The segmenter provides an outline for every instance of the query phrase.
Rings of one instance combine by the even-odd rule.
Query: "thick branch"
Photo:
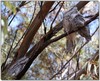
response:
[[[56,74],[52,76],[53,77],[49,79],[52,79],[61,72],[66,65],[73,59],[82,48],[90,41],[86,42],[77,50],[77,53],[76,51],[74,55],[73,53],[73,55],[64,65]],[[95,34],[99,27],[98,27],[92,35],[91,37]]]
[[[81,1],[76,5],[78,9],[79,11],[80,9],[81,8],[89,2],[90,1]]]
[[[41,24],[43,22],[41,22],[41,19],[40,19],[41,13],[39,12],[36,18],[34,19],[34,21],[33,21],[32,25],[30,27],[31,28],[30,32],[27,33],[27,34],[23,40],[25,41],[22,42],[21,47],[19,48],[18,53],[20,55],[18,57],[20,57],[23,56],[26,53],[31,43],[31,42],[35,34],[35,35]],[[43,5],[42,12],[45,12],[43,13],[43,20],[45,15],[46,16],[47,14],[46,12],[48,12],[52,4],[53,5],[54,2],[50,2],[50,5],[48,5],[49,2],[45,2],[44,6]],[[77,4],[78,9],[81,9],[88,1],[80,2],[79,4]],[[55,31],[51,32],[51,33],[55,34],[55,33],[57,33],[58,31],[62,29],[62,26],[61,26],[62,25],[62,22],[59,24],[59,28],[56,29],[56,28],[53,29]],[[83,3],[82,6],[79,6],[80,5],[80,3]],[[46,13],[44,14],[44,13]],[[47,4],[47,5],[46,4]],[[37,22],[38,21],[38,22]],[[55,30],[54,29],[55,29]],[[50,34],[49,34],[50,35]],[[51,34],[52,35],[52,34]],[[50,36],[49,36],[50,37]],[[51,37],[52,37],[52,36]],[[22,54],[23,53],[23,54]]]
[[[16,45],[12,50],[12,52],[13,52],[20,42],[25,35],[26,33],[29,29],[30,28],[27,28],[25,32],[24,32],[22,36],[18,41]],[[34,17],[35,12],[36,8],[36,3],[35,1],[34,11],[32,17],[28,26],[26,27],[29,27],[31,24]],[[30,2],[31,1],[27,2],[26,4]]]
[[[48,41],[50,43],[56,42],[58,40],[70,34],[75,32],[84,28],[85,27],[82,28],[82,27],[77,30],[73,31],[72,31],[68,33],[65,33],[53,39]],[[85,22],[85,26],[87,25],[94,20],[99,16],[99,12],[97,13],[91,18],[89,18],[91,19]]]
[[[53,30],[48,32],[26,55],[29,57],[29,60],[22,71],[16,76],[16,79],[20,79],[25,73],[28,69],[34,60],[34,59],[36,59],[36,58],[45,49],[45,47],[47,47],[50,43],[48,43],[48,40],[50,40],[56,33],[62,29],[62,22],[60,22],[58,25],[55,26],[55,27],[52,29]],[[24,42],[25,44],[31,44],[29,43],[30,38],[29,39],[24,39],[27,40]],[[79,7],[78,9],[81,9],[85,4],[83,4],[83,6],[79,6],[77,5]],[[37,29],[35,29],[35,33]],[[19,53],[23,53],[23,51]],[[23,45],[24,47],[22,49],[26,46]],[[29,33],[29,36],[31,33]],[[28,43],[25,43],[27,41]],[[34,34],[34,32],[33,33]],[[86,1],[87,2],[87,1]],[[37,23],[37,22],[36,22]],[[33,29],[32,29],[33,30]],[[27,35],[28,36],[28,35]],[[28,38],[28,37],[27,37]]]
[[[55,1],[49,1],[51,2],[46,1],[48,2],[45,2],[42,8],[43,15],[41,20],[41,11],[39,12],[34,20],[30,26],[30,30],[29,30],[24,38],[22,43],[18,51],[18,58],[19,58],[25,55],[33,39],[33,38],[38,30],[41,24],[45,17],[48,13],[48,12],[52,6],[54,2]]]

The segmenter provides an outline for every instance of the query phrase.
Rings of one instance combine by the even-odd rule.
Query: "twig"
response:
[[[89,18],[95,16],[93,15],[89,15],[87,16],[83,17],[85,18]]]
[[[24,6],[26,1],[22,1],[20,5],[18,6],[20,7]]]
[[[44,20],[43,22],[44,28],[44,34],[46,34],[46,29],[47,31]]]
[[[91,22],[99,16],[99,12],[98,12],[86,22],[85,21],[85,25],[89,24]]]
[[[48,41],[48,43],[51,43],[56,41],[70,34],[78,31],[79,30],[83,29],[84,27],[80,27],[78,30],[72,31],[68,33],[65,33],[59,36]],[[87,21],[85,22],[85,26],[87,25],[98,17],[99,13],[98,11],[94,16]]]
[[[11,20],[8,25],[9,26],[15,17],[17,13],[16,11],[16,13]]]
[[[53,37],[54,34],[55,34],[62,29],[62,22],[59,23],[58,25],[57,25],[53,28],[53,31],[50,31],[45,36],[43,36],[43,38],[41,38],[41,40],[37,44],[35,44],[35,47],[32,47],[32,49],[29,52],[27,52],[27,54],[31,54],[29,56],[31,55],[32,56],[31,59],[30,58],[26,65],[25,66],[22,70],[18,75],[16,79],[20,79],[26,72],[32,63],[41,52],[41,51],[43,51],[44,48],[47,47],[49,44],[44,42],[47,41],[51,39],[51,37]],[[81,9],[84,5],[86,5],[86,4],[84,4],[84,1],[83,4],[81,4],[81,7],[79,6],[78,10]],[[36,48],[37,48],[37,45],[39,48],[37,51]],[[35,30],[35,33],[33,35],[36,33],[37,30]],[[47,37],[47,39],[45,40],[45,37]],[[38,45],[40,45],[40,47]],[[25,42],[24,43],[26,44]],[[29,44],[29,43],[26,43]],[[44,45],[46,45],[44,46]],[[26,54],[24,53],[24,54]],[[28,42],[28,41],[27,41]],[[44,43],[44,44],[43,44]],[[41,46],[42,46],[42,47]],[[22,52],[21,52],[22,53]]]
[[[30,21],[30,24],[29,24],[27,29],[26,30],[23,34],[22,36],[17,43],[10,53],[13,52],[18,45],[19,43],[28,31],[30,28],[29,27],[31,24],[34,17],[35,12],[36,8],[36,1],[35,3],[33,15]],[[15,59],[18,53],[16,53],[14,57]],[[4,62],[2,65],[4,66]]]
[[[84,43],[77,51],[65,64],[57,73],[50,78],[50,81],[52,79],[61,72],[66,65],[73,59],[82,48],[90,41],[88,41]],[[92,35],[91,37],[94,35],[99,28],[99,26]]]
[[[25,5],[31,2],[32,1],[29,1],[25,3],[23,4]]]
[[[31,20],[30,19],[30,24],[29,24],[27,29],[26,30],[23,34],[21,38],[19,40],[16,45],[12,50],[12,53],[18,45],[19,43],[28,31],[29,30],[29,26],[30,26],[34,17],[35,12],[36,8],[36,1],[35,3],[34,10]]]
[[[76,78],[74,79],[74,76],[76,75],[72,74],[72,75],[69,79],[69,80],[73,80],[73,79],[76,80],[77,79],[82,75],[80,74],[85,74],[86,73],[87,65],[84,66],[86,67],[82,66],[85,67],[77,71],[76,76]],[[89,58],[89,63],[92,59],[93,60],[95,61],[96,59],[95,58],[99,56],[99,50],[97,50],[97,51],[91,58],[90,60]]]
[[[43,18],[42,9],[43,2],[40,3],[42,4],[38,3],[40,7],[41,15],[41,22]],[[46,28],[44,20],[47,20],[45,19],[43,20],[44,30],[44,34],[46,34]]]
[[[10,55],[12,47],[13,47],[14,42],[16,38],[17,32],[19,30],[16,30],[15,35],[10,48],[7,55],[6,60],[5,59],[4,64],[3,62],[1,66],[2,68],[2,72],[6,66],[6,63]]]
[[[32,62],[35,60],[35,59],[41,52],[46,47],[52,43],[56,41],[57,41],[56,39],[55,41],[51,41],[50,39],[53,37],[53,35],[55,35],[57,32],[62,29],[62,22],[60,22],[59,24],[55,26],[52,31],[50,31],[47,34],[40,39],[40,41],[37,44],[36,43],[34,47],[32,47],[32,49],[29,52],[27,52],[27,55],[28,55],[32,57],[30,59],[29,62],[26,64],[25,68],[23,69],[23,72],[25,72],[25,69],[26,71],[28,70],[29,67],[28,66],[30,66]],[[75,32],[74,30],[73,32],[70,32],[70,35],[71,33]],[[69,34],[65,34],[65,36]],[[97,16],[95,16],[95,19]],[[60,39],[62,38],[62,37]],[[41,46],[43,46],[41,47]],[[26,70],[26,69],[28,69]],[[81,29],[81,28],[80,28]],[[58,39],[59,40],[59,39]]]
[[[9,26],[17,14],[19,10],[20,7],[22,7],[26,1],[22,1],[20,5],[19,4],[19,8],[17,8],[16,7],[16,12],[12,19],[11,20],[8,25]]]
[[[51,28],[52,30],[52,26],[59,13],[64,3],[64,0],[60,7],[56,15],[51,24],[50,30]]]
[[[76,56],[76,60],[77,64],[76,65],[76,69],[74,79],[76,78],[77,69],[78,71],[79,69],[79,60],[80,52],[78,52]]]
[[[76,55],[87,43],[87,41],[84,45],[83,43],[83,47],[82,45],[77,52],[70,58],[60,70],[49,79],[51,80],[52,79],[61,72],[66,65],[73,59]]]
[[[31,19],[30,22],[29,26],[30,26],[34,17],[36,9],[36,3],[35,1],[34,11]]]
[[[49,11],[50,14],[53,10],[54,11],[61,1],[59,1],[52,10]]]

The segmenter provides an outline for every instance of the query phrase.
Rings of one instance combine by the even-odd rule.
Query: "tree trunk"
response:
[[[59,31],[62,29],[62,22],[59,23],[58,25],[57,25],[52,29],[52,31],[51,30],[26,54],[29,57],[29,61],[26,64],[23,70],[16,76],[17,78],[16,79],[20,79],[22,75],[23,76],[28,69],[34,60],[36,59],[36,57],[50,44],[50,39]],[[78,9],[81,9],[84,5],[86,5],[86,3],[88,3],[88,1],[85,2],[85,4],[83,4],[83,6],[82,5],[80,6],[77,5],[78,6]],[[81,3],[82,4],[81,2],[79,4]],[[84,3],[84,2],[83,2]],[[30,56],[29,56],[30,55]]]
[[[55,1],[46,1],[43,6],[41,11],[39,12],[34,20],[30,26],[29,30],[25,36],[21,45],[20,48],[19,48],[17,53],[18,53],[16,58],[17,58],[12,66],[10,66],[11,71],[12,70],[15,69],[17,71],[16,67],[17,69],[21,64],[21,70],[19,70],[19,71],[15,77],[15,79],[21,79],[28,69],[32,63],[36,58],[48,45],[52,43],[50,39],[59,31],[62,29],[62,22],[61,22],[57,25],[44,36],[40,40],[28,53],[26,53],[32,41],[32,40],[34,37],[36,33],[41,25],[41,24],[48,13],[54,2]],[[76,5],[78,7],[78,11],[79,10],[89,2],[90,1],[84,1],[80,2]],[[25,59],[25,58],[27,59],[22,62],[21,60]],[[41,14],[42,11],[42,16]],[[16,66],[17,65],[19,66]]]
[[[42,23],[44,19],[47,15],[49,11],[54,3],[54,1],[45,1],[44,5],[42,7],[37,15],[30,26],[28,31],[23,39],[22,43],[20,47],[15,55],[15,56],[12,62],[11,61],[11,65],[10,63],[5,70],[5,71],[2,72],[2,74],[9,76],[11,78],[12,78],[14,74],[14,79],[20,79],[21,78],[24,74],[21,76],[20,77],[20,78],[18,76],[17,78],[15,77],[19,74],[17,73],[20,73],[26,63],[29,59],[25,56],[28,49],[35,35]]]
[[[46,1],[43,6],[42,9],[41,9],[32,23],[29,28],[29,30],[24,38],[22,43],[18,51],[18,55],[17,58],[19,58],[23,57],[26,53],[31,43],[33,38],[41,25],[44,19],[48,13],[54,2],[55,1]],[[41,14],[41,12],[42,12],[42,13]]]

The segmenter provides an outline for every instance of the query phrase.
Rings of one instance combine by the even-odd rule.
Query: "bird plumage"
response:
[[[68,33],[71,31],[75,31],[76,30],[79,28],[84,26],[85,20],[82,15],[81,15],[77,9],[77,7],[74,7],[72,8],[66,12],[64,13],[63,20],[63,27],[65,32]],[[66,49],[67,47],[66,51],[69,52],[70,52],[74,49],[75,45],[75,41],[77,33],[76,31],[75,33],[73,33],[67,36],[66,39],[67,39],[66,42]],[[78,30],[78,34],[79,34],[83,37],[88,41],[91,39],[90,33],[88,28],[84,27],[84,29],[80,30]]]

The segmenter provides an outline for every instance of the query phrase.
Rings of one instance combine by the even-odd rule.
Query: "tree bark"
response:
[[[52,31],[51,30],[26,54],[29,57],[29,60],[22,71],[16,76],[16,79],[20,79],[25,73],[28,69],[34,60],[35,60],[38,55],[50,44],[50,39],[59,31],[62,29],[62,22],[59,23],[58,25],[55,26],[52,30]],[[78,6],[78,9],[81,9],[84,6],[86,5],[86,2],[89,2],[87,1],[85,2],[85,4],[82,5],[80,6],[77,5]],[[84,2],[83,2],[84,3]],[[79,3],[80,4],[80,3]],[[81,3],[82,4],[82,3]]]
[[[18,72],[18,74],[21,70],[22,69],[24,68],[22,68],[21,67],[22,67],[26,64],[26,62],[24,63],[22,62],[18,63],[19,61],[19,60],[23,59],[26,54],[27,51],[35,35],[42,23],[44,19],[47,15],[49,11],[54,3],[54,1],[45,1],[44,5],[42,7],[37,15],[30,26],[28,31],[23,39],[22,43],[20,47],[15,55],[15,57],[14,57],[12,62],[8,65],[7,64],[7,68],[4,70],[8,72],[6,73],[12,76],[12,74],[9,74],[9,72],[12,73],[15,71],[17,72],[17,70],[20,70]],[[18,77],[19,80],[24,74],[23,75]],[[20,68],[21,69],[17,69],[19,66]],[[17,63],[18,65],[18,67],[16,65]],[[15,78],[17,79],[16,76]],[[10,69],[12,70],[9,70]]]
[[[18,56],[17,57],[18,59],[24,56],[26,53],[31,43],[34,36],[35,36],[36,33],[41,25],[44,19],[48,13],[54,2],[54,1],[46,1],[44,4],[41,10],[39,12],[34,20],[31,25],[30,25],[29,30],[24,38],[22,43],[18,51]],[[41,13],[41,12],[43,12]],[[42,15],[41,15],[42,14]]]
[[[22,71],[19,72],[15,79],[21,79],[28,69],[32,63],[36,58],[48,45],[52,43],[53,42],[49,42],[52,40],[50,40],[56,33],[62,29],[62,22],[61,22],[57,25],[44,36],[43,35],[43,39],[42,37],[39,42],[36,44],[35,45],[28,53],[26,53],[32,41],[32,40],[34,37],[36,33],[41,25],[42,22],[48,13],[54,2],[55,1],[46,1],[43,6],[41,11],[39,12],[34,20],[30,26],[29,30],[26,34],[26,36],[25,36],[21,45],[18,51],[18,54],[16,58],[17,58],[15,62],[16,64],[17,59],[18,59],[25,56],[26,55],[29,59],[25,66],[22,70]],[[78,11],[79,10],[89,2],[90,1],[84,1],[80,2],[76,5],[78,7]],[[42,11],[42,16],[41,14]]]

